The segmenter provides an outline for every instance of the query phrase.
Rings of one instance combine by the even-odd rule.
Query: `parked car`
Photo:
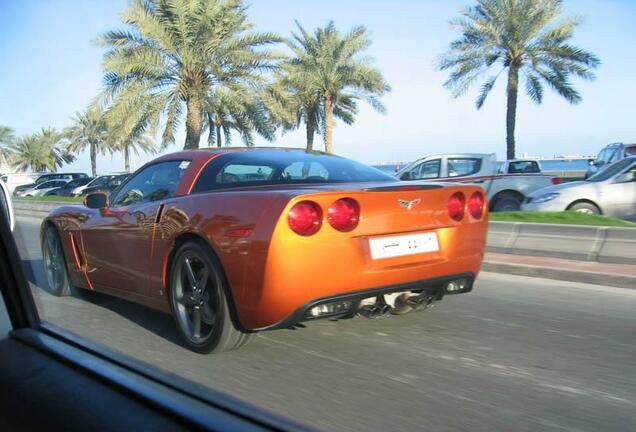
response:
[[[25,196],[18,193],[27,189],[31,189],[40,184],[46,181],[55,180],[64,180],[68,181],[79,178],[83,178],[88,177],[86,173],[47,173],[39,176],[33,183],[24,185],[18,186],[14,188],[14,195],[21,196]]]
[[[298,149],[256,148],[228,149],[179,152],[158,158],[142,167],[114,194],[94,193],[85,196],[85,206],[63,206],[52,211],[42,224],[42,249],[48,283],[53,294],[68,295],[75,287],[105,292],[172,313],[185,345],[197,352],[221,351],[239,347],[260,329],[292,328],[304,321],[326,318],[402,314],[422,308],[446,295],[470,292],[482,261],[487,231],[487,213],[483,191],[475,185],[446,184],[433,186],[423,183],[406,184],[368,166],[337,156]]]
[[[0,193],[2,193],[4,200],[4,206],[0,206],[4,212],[4,217],[7,218],[10,229],[13,231],[15,222],[14,218],[14,214],[11,196],[9,189],[4,181],[0,181]]]
[[[6,186],[10,194],[14,194],[14,191],[16,187],[25,185],[34,184],[35,182],[43,173],[6,173],[1,176],[2,181]]]
[[[600,172],[612,164],[621,160],[627,157],[636,155],[636,143],[629,144],[619,143],[613,143],[607,145],[600,151],[595,160],[590,161],[589,167],[586,174],[586,178]]]
[[[21,190],[16,192],[16,196],[20,197],[41,196],[45,195],[48,191],[59,188],[65,186],[68,182],[68,180],[49,180],[36,185],[31,188]]]
[[[537,161],[513,160],[505,162],[499,169],[494,154],[455,153],[429,156],[412,163],[405,167],[396,174],[397,178],[405,181],[422,180],[440,182],[451,182],[475,184],[480,186],[486,191],[491,211],[514,211],[519,210],[526,196],[534,191],[547,186],[560,183],[560,178],[553,176],[545,175],[540,172],[540,166]]]
[[[62,196],[71,197],[80,195],[85,188],[87,184],[91,182],[94,178],[88,177],[84,178],[80,178],[72,180],[67,183],[61,187],[49,190],[43,195],[48,196]]]
[[[110,192],[122,184],[131,174],[111,174],[99,176],[89,183],[80,191],[80,195],[85,195],[96,192]]]
[[[631,156],[613,164],[596,174],[583,181],[565,183],[549,187],[536,191],[528,196],[522,207],[523,210],[532,211],[561,211],[570,210],[590,214],[601,214],[623,219],[636,221],[636,156]]]

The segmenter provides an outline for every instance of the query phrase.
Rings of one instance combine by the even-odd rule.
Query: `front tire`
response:
[[[45,267],[45,272],[50,292],[57,296],[67,296],[72,294],[72,289],[65,257],[59,234],[54,226],[50,225],[46,227],[42,242],[42,254]]]
[[[169,281],[169,293],[171,309],[179,332],[186,346],[193,351],[201,353],[222,352],[239,348],[252,339],[253,333],[245,332],[236,325],[232,318],[228,296],[229,290],[222,273],[221,266],[209,246],[200,241],[187,241],[177,251],[172,260]]]

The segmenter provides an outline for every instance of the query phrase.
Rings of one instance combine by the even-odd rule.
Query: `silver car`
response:
[[[584,181],[570,182],[544,188],[531,193],[526,199],[521,210],[530,211],[558,211],[571,210],[583,213],[594,214],[601,214],[628,220],[636,220],[636,156],[631,156],[613,164],[602,171],[590,177]]]

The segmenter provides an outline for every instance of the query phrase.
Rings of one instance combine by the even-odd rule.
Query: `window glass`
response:
[[[111,200],[111,205],[114,207],[125,205],[129,205],[137,203],[154,201],[168,198],[173,196],[187,165],[182,164],[183,161],[170,161],[151,165],[145,168],[135,175],[115,194]]]
[[[420,168],[419,173],[416,173],[417,177],[412,177],[412,179],[425,179],[438,178],[440,175],[440,169],[441,163],[439,159],[431,160],[420,164]]]
[[[475,158],[448,158],[448,176],[451,177],[465,176],[470,175],[476,173],[480,170],[481,164],[481,159]]]
[[[513,174],[520,173],[540,173],[540,169],[538,163],[535,161],[517,161],[513,162],[510,162],[509,167],[509,173]]]
[[[628,159],[624,159],[610,166],[604,170],[586,179],[586,181],[593,182],[598,182],[607,180],[620,172],[633,163],[633,161]]]
[[[192,189],[192,193],[230,187],[273,185],[297,183],[328,183],[385,181],[395,181],[394,178],[378,170],[351,160],[332,155],[299,151],[294,150],[282,152],[272,155],[266,152],[258,153],[236,153],[224,155],[214,160],[203,170]],[[305,166],[310,167],[306,174],[302,173]]]
[[[329,172],[321,163],[313,162],[306,163],[302,162],[295,162],[287,167],[283,172],[283,177],[296,180],[299,179],[317,178],[323,180],[328,180],[329,176]]]

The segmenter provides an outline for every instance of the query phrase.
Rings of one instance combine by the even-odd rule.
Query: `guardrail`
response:
[[[597,262],[628,264],[636,264],[636,229],[632,228],[604,227],[573,225],[546,224],[511,222],[490,222],[487,245],[488,251],[512,254],[538,256],[545,256]]]
[[[636,264],[636,228],[601,227],[576,225],[544,224],[513,222],[490,222],[487,244],[487,251],[520,255],[543,256],[589,261],[625,264]],[[42,218],[48,214],[52,209],[70,203],[50,202],[31,202],[17,200],[13,202],[15,215],[24,217],[28,216]]]

